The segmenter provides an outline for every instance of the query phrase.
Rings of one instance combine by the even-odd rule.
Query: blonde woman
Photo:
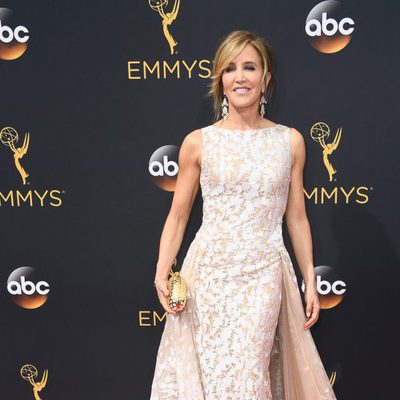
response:
[[[247,31],[234,31],[223,40],[215,55],[210,93],[213,97],[217,121],[213,124],[192,132],[184,138],[179,155],[179,173],[171,208],[161,236],[159,257],[154,281],[160,302],[168,313],[157,357],[150,400],[327,400],[336,399],[311,335],[309,328],[317,321],[320,309],[313,266],[311,232],[305,209],[303,189],[303,169],[305,161],[305,144],[302,136],[297,130],[264,118],[266,104],[269,98],[273,76],[270,47],[264,39]],[[181,273],[188,283],[188,299],[184,310],[177,313],[168,307],[168,273],[179,248],[200,183],[203,200],[203,220],[182,264]],[[297,260],[306,286],[304,311],[292,263],[282,239],[282,223],[284,215]]]

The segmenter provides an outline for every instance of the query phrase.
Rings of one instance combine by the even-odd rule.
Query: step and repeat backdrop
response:
[[[213,56],[219,41],[232,30],[245,29],[263,35],[273,48],[276,85],[266,113],[272,121],[297,128],[304,136],[308,152],[304,175],[304,194],[313,236],[315,269],[322,308],[319,321],[311,330],[338,399],[390,399],[399,394],[398,363],[399,250],[399,191],[398,68],[400,58],[397,27],[400,5],[389,1],[208,0],[68,1],[14,1],[0,2],[0,213],[1,217],[0,290],[0,362],[1,398],[57,400],[149,399],[158,345],[167,316],[158,302],[153,283],[162,229],[170,207],[179,170],[178,155],[182,140],[190,131],[213,123],[211,102],[208,94]],[[202,220],[202,198],[199,190],[177,260],[179,269]],[[285,228],[283,237],[296,268],[297,264]]]

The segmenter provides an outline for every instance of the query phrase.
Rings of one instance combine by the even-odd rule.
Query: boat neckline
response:
[[[243,133],[246,132],[255,132],[272,129],[277,127],[281,125],[279,123],[272,126],[254,129],[248,129],[244,130],[236,129],[232,129],[220,127],[218,127],[214,125],[209,125],[213,128],[226,131]]]

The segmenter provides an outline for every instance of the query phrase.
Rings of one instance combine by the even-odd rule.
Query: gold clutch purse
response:
[[[187,296],[187,285],[185,280],[180,274],[180,272],[173,272],[172,270],[173,266],[176,266],[177,262],[176,257],[169,273],[171,276],[168,281],[168,289],[170,294],[168,300],[168,306],[173,310],[177,312],[182,310],[186,304]]]

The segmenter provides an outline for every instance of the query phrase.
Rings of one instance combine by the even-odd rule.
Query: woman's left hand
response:
[[[306,322],[304,326],[305,330],[310,328],[318,320],[320,308],[320,305],[317,291],[315,287],[306,288],[305,292],[306,312]]]

